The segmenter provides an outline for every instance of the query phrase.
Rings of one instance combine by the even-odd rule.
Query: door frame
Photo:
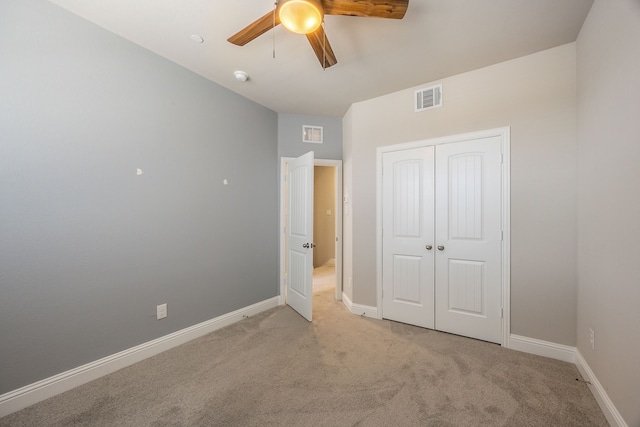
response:
[[[343,258],[343,246],[342,239],[343,219],[342,196],[343,192],[342,181],[343,177],[342,172],[342,160],[318,159],[314,159],[314,166],[320,166],[335,167],[336,176],[335,183],[335,210],[336,214],[335,233],[336,237],[335,250],[335,300],[342,300],[342,280]],[[287,171],[287,163],[294,157],[281,157],[280,172],[280,207],[279,218],[280,274],[280,289],[279,304],[283,306],[286,302],[286,237],[285,230],[286,220],[285,216],[286,208],[286,183],[285,179]]]
[[[379,319],[383,319],[382,304],[382,267],[383,258],[382,235],[382,215],[383,211],[382,200],[382,176],[383,154],[387,152],[453,143],[485,138],[500,137],[503,157],[501,175],[502,175],[501,202],[502,230],[503,234],[501,262],[502,294],[502,310],[503,308],[501,339],[501,346],[508,347],[510,332],[510,127],[499,128],[448,136],[392,145],[377,148],[376,159],[376,264],[376,282],[377,314]]]

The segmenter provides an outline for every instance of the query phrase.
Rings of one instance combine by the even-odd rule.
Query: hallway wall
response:
[[[335,172],[335,168],[323,166],[315,166],[314,171],[314,242],[316,246],[314,250],[314,258],[313,263],[314,267],[320,267],[328,261],[335,258],[335,223],[336,219],[335,198],[335,185],[336,181]]]

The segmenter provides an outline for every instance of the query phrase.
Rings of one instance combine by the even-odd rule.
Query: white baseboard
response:
[[[528,353],[546,357],[571,363],[576,363],[576,348],[574,347],[564,345],[536,339],[517,335],[511,334],[508,341],[507,348]]]
[[[576,366],[585,380],[591,383],[589,387],[610,425],[616,427],[628,427],[628,424],[624,420],[619,412],[609,397],[604,388],[598,380],[579,350],[576,349]]]
[[[348,295],[346,295],[343,291],[342,296],[342,301],[343,303],[346,307],[349,312],[352,312],[352,306],[353,304],[351,300]]]
[[[358,315],[378,319],[377,307],[375,307],[358,304],[353,303],[349,297],[344,293],[342,293],[342,300],[344,304],[351,313]]]
[[[279,305],[280,297],[274,297],[269,299],[181,330],[95,361],[56,375],[7,393],[0,395],[0,417],[2,417],[71,389],[182,344],[242,320],[246,316],[252,316]]]
[[[368,306],[364,305],[358,304],[353,303],[351,309],[352,313],[358,315],[378,319],[378,314],[377,307]]]
[[[577,348],[569,346],[511,334],[507,348],[512,349],[568,362],[575,364],[583,378],[591,383],[589,387],[597,402],[610,425],[616,427],[628,427],[628,426],[591,369]]]

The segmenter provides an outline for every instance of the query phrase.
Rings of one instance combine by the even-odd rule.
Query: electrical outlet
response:
[[[159,320],[167,317],[167,303],[160,305],[157,306],[157,320]]]
[[[592,350],[595,350],[595,334],[593,329],[589,328],[590,336],[590,342]]]

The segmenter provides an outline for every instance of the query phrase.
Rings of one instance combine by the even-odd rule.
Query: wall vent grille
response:
[[[302,130],[302,138],[304,143],[316,143],[323,144],[323,126],[317,126],[303,125]]]
[[[442,107],[442,84],[438,84],[430,87],[420,89],[415,92],[415,112],[418,112],[434,108]]]

